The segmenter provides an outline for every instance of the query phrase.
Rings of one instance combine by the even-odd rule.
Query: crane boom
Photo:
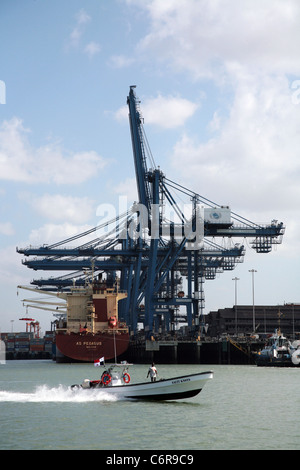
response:
[[[66,300],[67,300],[67,294],[58,292],[54,292],[46,291],[40,289],[27,287],[25,286],[18,285],[17,288],[20,289],[28,290],[33,292],[40,293],[56,297]]]
[[[134,159],[137,186],[139,201],[139,203],[145,206],[150,213],[151,196],[148,178],[148,173],[146,159],[145,148],[142,129],[142,120],[138,105],[138,101],[134,91],[135,86],[131,86],[127,102],[129,109],[129,118],[132,144]]]

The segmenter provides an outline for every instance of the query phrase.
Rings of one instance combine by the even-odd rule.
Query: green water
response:
[[[84,378],[97,379],[100,373],[99,368],[86,364],[57,364],[50,361],[7,361],[5,365],[0,365],[0,449],[51,450],[67,449],[90,450],[145,450],[260,449],[300,449],[300,397],[299,393],[300,369],[292,368],[258,368],[254,366],[198,365],[156,365],[162,378],[208,370],[214,370],[214,379],[206,383],[201,393],[192,399],[174,402],[137,402],[114,399],[103,392],[96,394],[75,394],[68,389],[69,385],[81,382]],[[132,382],[145,381],[148,365],[134,365],[130,370]]]

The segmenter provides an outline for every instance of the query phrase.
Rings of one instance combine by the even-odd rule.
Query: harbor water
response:
[[[0,449],[27,450],[156,450],[259,450],[292,450],[300,449],[300,397],[299,392],[300,368],[269,368],[241,365],[157,365],[160,379],[208,370],[214,370],[214,378],[205,385],[201,393],[194,398],[175,402],[137,402],[126,400],[117,400],[103,392],[74,393],[69,388],[70,384],[79,383],[85,378],[98,379],[102,370],[89,364],[57,364],[49,360],[8,361],[0,366]],[[132,382],[145,381],[149,364],[130,367]]]

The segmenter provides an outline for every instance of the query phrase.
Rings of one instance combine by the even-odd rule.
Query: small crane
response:
[[[34,334],[34,338],[39,338],[40,336],[40,323],[32,318],[26,317],[24,317],[19,319],[19,320],[26,321],[26,332],[32,332],[32,330]]]

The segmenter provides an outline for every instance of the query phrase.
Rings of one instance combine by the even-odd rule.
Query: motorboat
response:
[[[87,391],[94,390],[104,391],[117,397],[117,398],[139,400],[174,400],[190,398],[195,396],[200,393],[203,387],[207,381],[213,378],[213,371],[202,372],[165,379],[163,378],[155,381],[139,383],[131,383],[131,378],[128,369],[129,364],[122,364],[114,364],[106,368],[99,380],[94,380],[86,379],[80,384],[75,384],[70,387],[74,391],[82,389]]]
[[[280,329],[279,329],[267,339],[265,347],[255,355],[255,361],[257,366],[266,366],[287,367],[300,366],[300,349],[293,344],[282,334]]]

